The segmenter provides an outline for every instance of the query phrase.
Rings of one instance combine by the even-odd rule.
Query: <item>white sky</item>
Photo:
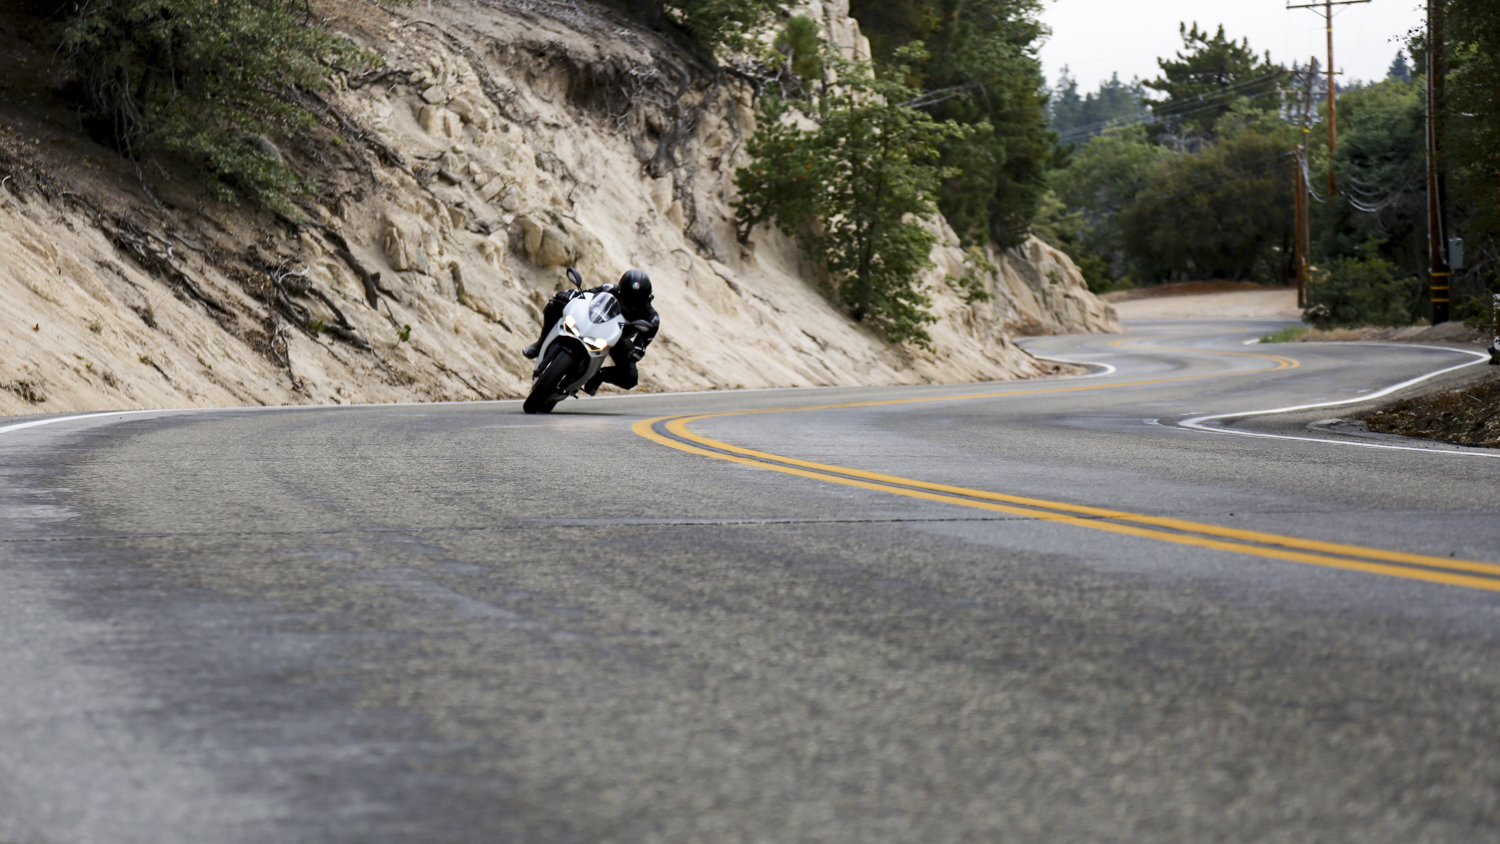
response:
[[[1063,65],[1068,65],[1082,92],[1093,91],[1115,71],[1127,83],[1133,76],[1151,80],[1159,75],[1156,57],[1174,57],[1183,45],[1177,28],[1182,21],[1212,32],[1222,23],[1226,36],[1237,41],[1246,38],[1257,55],[1269,50],[1273,60],[1288,65],[1294,60],[1303,63],[1314,54],[1324,63],[1326,48],[1323,14],[1310,9],[1285,9],[1287,3],[1301,4],[1310,0],[1047,0],[1042,19],[1053,31],[1040,53],[1049,85],[1054,84]],[[1369,3],[1334,7],[1334,64],[1350,78],[1370,81],[1383,78],[1402,43],[1394,39],[1425,22],[1424,0],[1373,0]]]

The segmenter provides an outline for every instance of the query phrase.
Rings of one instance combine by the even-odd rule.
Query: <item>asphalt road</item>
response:
[[[0,838],[4,842],[1145,842],[1467,842],[1500,839],[1500,464],[1494,452],[1416,445],[1323,423],[1347,405],[1252,416],[1251,411],[1353,400],[1472,359],[1445,349],[1345,345],[1246,346],[1265,323],[1138,324],[1130,336],[1036,338],[1034,352],[1098,364],[1090,377],[999,384],[635,396],[564,402],[550,418],[521,415],[518,402],[148,413],[0,424]]]

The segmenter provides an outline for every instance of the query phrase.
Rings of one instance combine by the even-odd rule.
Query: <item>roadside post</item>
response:
[[[1500,292],[1493,296],[1492,307],[1492,341],[1488,349],[1490,356],[1490,365],[1500,365]]]

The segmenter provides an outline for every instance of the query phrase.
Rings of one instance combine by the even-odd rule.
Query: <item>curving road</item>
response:
[[[638,842],[1483,841],[1500,835],[1500,454],[1372,436],[1326,420],[1398,383],[1456,377],[1475,355],[1438,348],[1355,345],[1246,346],[1272,324],[1204,321],[1133,325],[1132,335],[1035,338],[1032,352],[1094,365],[1088,377],[998,384],[632,396],[563,403],[552,417],[523,416],[518,402],[109,414],[0,424],[0,842]]]

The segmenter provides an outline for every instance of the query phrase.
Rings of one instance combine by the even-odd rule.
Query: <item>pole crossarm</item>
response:
[[[1325,7],[1329,5],[1337,6],[1344,5],[1348,5],[1373,2],[1370,0],[1334,0],[1334,2],[1328,3],[1321,2],[1297,5],[1289,5],[1285,7],[1288,9],[1313,8]]]

